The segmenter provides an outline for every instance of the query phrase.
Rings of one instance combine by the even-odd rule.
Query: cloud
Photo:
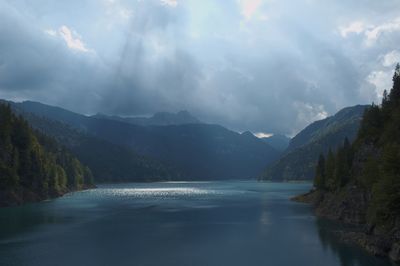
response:
[[[72,30],[66,26],[64,25],[58,29],[58,31],[51,29],[44,30],[44,34],[45,33],[50,36],[54,37],[58,37],[62,39],[66,43],[67,47],[74,51],[83,52],[83,53],[94,52],[93,50],[89,50],[86,46],[81,39],[82,38],[76,31]]]
[[[237,131],[267,132],[293,135],[312,121],[331,115],[343,107],[355,104],[377,102],[383,89],[390,86],[393,64],[399,57],[400,32],[396,25],[399,11],[398,0],[333,1],[285,0],[228,0],[224,1],[204,0],[167,1],[155,0],[138,1],[122,0],[98,0],[62,1],[42,0],[40,5],[35,1],[16,0],[12,1],[0,1],[0,97],[35,100],[61,106],[83,114],[100,112],[119,115],[151,114],[158,111],[171,111],[188,110],[204,121],[221,124]],[[368,34],[374,40],[367,46]]]
[[[346,38],[350,33],[354,33],[359,34],[363,32],[365,28],[363,22],[357,21],[355,22],[353,22],[349,25],[344,27],[340,27],[340,32],[342,37]]]
[[[75,31],[71,31],[68,27],[64,25],[65,26],[61,26],[58,32],[59,35],[63,38],[67,45],[70,49],[82,52],[89,52],[89,51],[85,46],[85,45],[80,38],[81,38]]]
[[[125,6],[124,4],[117,0],[104,0],[105,8],[106,6],[106,11],[107,15],[114,17],[117,19],[128,20],[133,16],[133,11],[132,9]]]
[[[253,134],[258,138],[268,138],[273,136],[275,134],[260,132]]]
[[[367,77],[367,81],[372,84],[375,88],[375,92],[378,99],[382,98],[382,97],[384,90],[385,90],[389,91],[392,86],[392,80],[393,72],[394,71],[391,70],[387,71],[375,71],[371,72],[369,76]]]
[[[377,26],[371,26],[370,29],[369,29],[365,31],[366,41],[367,45],[373,45],[378,39],[381,35],[394,32],[395,31],[400,31],[400,17],[398,17],[393,20],[384,23]]]
[[[400,53],[398,50],[394,50],[384,55],[382,59],[382,65],[386,67],[392,67],[398,63],[400,62]]]
[[[58,33],[57,31],[50,29],[46,29],[48,30],[44,30],[45,33],[53,37],[56,37]]]
[[[178,1],[176,0],[160,0],[162,4],[172,7],[177,7],[178,3]]]

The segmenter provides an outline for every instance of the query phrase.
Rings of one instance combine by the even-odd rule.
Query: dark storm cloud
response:
[[[400,36],[399,6],[397,0],[373,1],[323,1],[305,0],[283,1],[262,0],[200,1],[189,0],[183,1],[90,0],[61,2],[48,0],[32,1],[17,0],[10,1],[2,0],[0,4],[0,97],[15,99],[29,99],[62,106],[84,114],[100,112],[128,115],[148,114],[160,111],[189,110],[203,120],[222,124],[238,131],[269,132],[292,134],[314,120],[322,118],[348,105],[378,101],[382,89],[391,86],[384,82],[392,71],[393,65],[386,63],[395,60],[400,53],[397,46]]]

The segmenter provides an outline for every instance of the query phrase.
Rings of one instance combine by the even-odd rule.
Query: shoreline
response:
[[[365,201],[360,203],[357,207],[361,207],[361,209],[349,210],[352,206],[349,203],[350,198],[353,199],[358,197],[357,193],[339,196],[334,194],[317,190],[312,190],[308,192],[291,198],[290,200],[301,203],[313,205],[314,215],[318,217],[341,223],[345,225],[351,225],[353,229],[347,228],[347,229],[335,232],[337,236],[341,241],[358,245],[359,246],[371,254],[380,257],[387,257],[396,263],[400,263],[400,244],[397,238],[392,235],[392,232],[385,232],[379,229],[375,226],[368,225],[365,220],[365,213],[363,208],[368,203]],[[338,197],[342,197],[339,203],[335,203]]]
[[[96,184],[91,186],[85,186],[80,189],[64,191],[60,193],[48,195],[47,197],[42,197],[34,192],[29,190],[27,191],[0,191],[0,209],[4,208],[13,207],[17,207],[33,203],[38,203],[53,199],[60,198],[70,193],[81,191],[84,191],[97,188]]]

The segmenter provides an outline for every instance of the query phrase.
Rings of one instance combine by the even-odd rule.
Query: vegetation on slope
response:
[[[397,65],[393,79],[393,87],[388,95],[385,90],[381,106],[373,105],[365,111],[357,139],[351,146],[347,140],[336,153],[330,152],[327,157],[320,155],[316,170],[316,176],[314,183],[317,190],[312,194],[318,193],[321,195],[316,201],[317,210],[327,216],[354,223],[368,224],[369,230],[363,239],[362,244],[375,253],[382,255],[388,255],[396,260],[400,260],[400,65]]]
[[[367,106],[362,105],[352,107],[344,108],[336,114],[323,120],[317,121],[308,126],[292,139],[289,146],[280,159],[266,169],[260,179],[281,181],[288,180],[311,180],[314,178],[316,162],[320,153],[327,155],[330,147],[335,150],[341,145],[346,137],[351,141],[356,138],[362,116]]]
[[[70,191],[82,189],[93,186],[93,176],[89,168],[81,164],[79,160],[59,145],[52,139],[31,129],[26,120],[13,114],[9,105],[0,104],[0,205],[20,204],[29,201],[36,201],[58,196]]]
[[[34,128],[43,133],[54,138],[65,146],[82,162],[90,167],[97,182],[131,182],[156,181],[177,180],[181,178],[181,173],[172,167],[147,157],[136,154],[131,149],[108,142],[76,130],[67,125],[60,122],[42,117],[18,110],[29,122]]]
[[[352,183],[365,189],[371,197],[371,203],[368,208],[368,222],[373,223],[393,223],[400,214],[400,67],[398,64],[393,79],[393,87],[389,95],[385,92],[381,106],[374,105],[367,109],[364,115],[358,135],[356,140],[352,146],[346,141],[344,146],[339,149],[336,154],[329,153],[326,163],[323,154],[319,159],[315,181],[315,186],[319,189],[331,191],[339,191],[348,184]]]

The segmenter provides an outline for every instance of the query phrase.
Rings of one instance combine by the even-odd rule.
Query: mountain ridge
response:
[[[334,150],[341,145],[346,137],[351,141],[355,139],[361,120],[363,114],[368,105],[358,105],[344,108],[332,116],[312,123],[296,135],[290,142],[288,147],[277,161],[271,165],[261,174],[260,179],[265,180],[274,180],[278,181],[291,180],[311,180],[314,176],[314,170],[319,154],[326,154],[330,148]]]
[[[194,124],[158,126],[140,126],[113,120],[90,117],[71,112],[61,108],[49,106],[40,103],[27,102],[13,104],[27,112],[66,124],[79,131],[120,146],[128,148],[138,154],[150,157],[179,169],[190,179],[208,180],[213,179],[238,179],[255,178],[261,170],[277,157],[278,153],[271,147],[257,138],[246,138],[235,132],[218,125],[204,124],[200,123]]]
[[[142,126],[161,126],[174,125],[195,124],[202,123],[201,121],[192,115],[188,111],[184,110],[176,113],[162,112],[158,112],[150,117],[124,117],[113,115],[108,115],[99,113],[91,117],[106,119],[114,120]]]

